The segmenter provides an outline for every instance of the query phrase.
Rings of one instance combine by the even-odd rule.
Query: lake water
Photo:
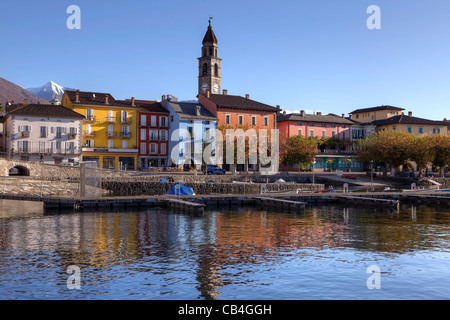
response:
[[[44,216],[38,207],[26,210],[2,201],[0,208],[0,299],[168,299],[175,300],[232,299],[295,300],[312,299],[450,299],[450,210],[446,208],[434,208],[403,206],[399,211],[335,206],[309,207],[303,215],[261,211],[253,208],[207,211],[200,217],[172,213],[163,209],[132,212],[67,213]],[[80,273],[67,273],[69,266]],[[80,289],[69,289],[72,284],[79,284]]]

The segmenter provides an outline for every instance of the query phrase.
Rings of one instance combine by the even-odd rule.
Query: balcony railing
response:
[[[95,122],[96,118],[95,116],[91,115],[86,115],[85,120],[88,121]]]
[[[131,132],[121,132],[121,138],[131,138]]]
[[[95,132],[85,132],[83,136],[84,138],[89,137],[94,138],[95,136]]]
[[[122,117],[121,119],[121,123],[124,124],[130,124],[132,123],[132,119],[129,117],[126,118]]]
[[[70,155],[81,154],[81,148],[73,147],[75,148],[61,148],[36,146],[32,146],[30,147],[11,148],[11,153],[14,154],[24,154],[31,155],[36,154],[36,155],[40,154],[53,155]]]
[[[69,133],[68,135],[68,139],[71,140],[75,139],[77,136],[77,134],[75,133]]]
[[[22,131],[21,134],[23,138],[27,138],[30,137],[30,131]]]

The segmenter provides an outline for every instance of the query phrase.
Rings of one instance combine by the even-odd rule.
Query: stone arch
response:
[[[8,170],[8,173],[11,177],[11,175],[16,176],[30,176],[30,172],[29,168],[26,167],[21,165],[16,165]]]

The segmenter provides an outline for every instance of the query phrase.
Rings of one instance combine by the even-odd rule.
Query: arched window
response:
[[[213,48],[210,48],[209,51],[209,55],[212,56],[213,56]]]
[[[202,73],[204,76],[207,75],[207,65],[205,62],[203,65],[203,69]]]
[[[214,75],[217,76],[218,76],[218,72],[219,74],[218,70],[218,66],[216,63],[214,66]]]

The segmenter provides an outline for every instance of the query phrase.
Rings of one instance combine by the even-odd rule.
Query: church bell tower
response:
[[[212,94],[220,94],[221,90],[221,60],[223,59],[218,58],[218,42],[211,25],[211,20],[209,20],[209,25],[206,33],[203,39],[202,44],[202,56],[198,58],[199,62],[198,91],[198,93],[203,93],[204,95],[208,89]]]

